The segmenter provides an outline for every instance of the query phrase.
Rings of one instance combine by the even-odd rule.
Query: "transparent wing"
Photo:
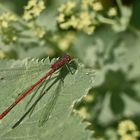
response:
[[[51,113],[54,108],[58,97],[61,90],[62,85],[62,81],[59,81],[58,85],[54,92],[52,94],[50,98],[44,108],[40,117],[39,124],[39,126],[42,126],[46,123],[44,122],[48,122],[47,121],[51,115]]]
[[[50,99],[49,97],[48,101],[42,110],[43,110],[41,115],[40,118],[39,122],[39,126],[41,126],[45,125],[49,118],[50,120],[52,113],[52,111],[54,111],[55,106],[57,102],[59,95],[60,97],[60,92],[62,91],[63,83],[64,85],[64,80],[66,77],[71,71],[70,72],[68,68],[67,70],[67,66],[66,66],[61,69],[57,78],[52,84],[52,85],[57,84],[55,89],[54,90],[51,94]],[[48,93],[49,88],[43,93],[44,95],[47,91]],[[71,63],[69,63],[69,66],[71,66]],[[74,67],[75,70],[77,67]]]
[[[34,91],[32,91],[32,95],[28,102],[27,103],[25,107],[27,111],[22,115],[22,117],[11,127],[13,128],[17,127],[29,113],[29,117],[30,117],[32,113],[35,108],[35,107],[37,104],[36,100],[38,100],[38,98],[36,98],[35,102],[30,106],[31,102],[35,96],[36,97],[38,96],[36,96],[40,91],[40,93],[44,92],[46,86],[49,81],[50,80],[46,80],[44,81],[38,85]],[[38,97],[40,97],[41,93],[40,95]]]
[[[20,61],[18,64],[17,61],[0,61],[0,67],[1,65],[0,72],[0,107],[0,111],[2,111],[7,107],[22,93],[29,87],[34,83],[42,76],[46,73],[50,66],[48,64],[50,63],[44,62],[45,63],[34,61],[33,61],[25,62],[27,63]]]
[[[46,85],[50,83],[49,82],[55,78],[57,77],[50,77],[53,75],[50,75],[49,78],[42,82],[37,89],[32,95],[30,99],[27,103],[25,107],[26,110],[27,108],[35,96],[35,94],[36,96],[38,92],[40,94],[36,97],[39,98],[43,92],[45,92]],[[32,114],[34,109],[35,109],[35,106],[34,106],[31,111],[29,115],[30,118]]]
[[[22,116],[12,127],[13,128],[17,127],[24,119],[28,114],[29,116],[30,117],[37,104],[46,93],[47,92],[48,92],[53,85],[59,80],[57,79],[56,78],[56,77],[52,77],[54,78],[49,79],[51,78],[45,80],[42,84],[41,82],[39,86],[38,84],[38,86],[35,91],[36,92],[31,92],[33,93],[33,97],[32,95],[29,101],[33,99],[35,96],[35,95],[39,94],[32,105],[30,107],[29,106],[27,110]],[[52,84],[51,82],[50,86],[46,87],[47,83],[48,85],[50,81],[54,79],[55,78],[56,79]],[[27,102],[28,105],[31,103]]]
[[[39,121],[39,125],[42,126],[49,118],[54,107],[58,97],[61,89],[61,85],[62,81],[61,80],[62,72],[63,68],[57,76],[54,76],[49,79],[44,81],[46,82],[42,83],[44,84],[40,84],[35,92],[36,94],[36,92],[40,93],[39,95],[34,102],[23,115],[13,126],[12,128],[14,128],[18,126],[24,119],[28,114],[29,116],[30,118],[30,116],[40,100],[41,100],[44,95],[49,92],[49,91],[54,85],[58,83],[58,85],[54,91],[50,96],[46,105],[45,106],[41,115],[41,117]],[[35,94],[33,93],[34,95],[31,97],[31,101],[33,96],[34,97]],[[66,75],[66,74],[62,76],[64,76],[63,79]],[[42,86],[42,88],[39,87]],[[47,84],[48,86],[45,85]],[[51,81],[52,81],[51,83],[50,81]],[[49,81],[50,83],[49,85]]]

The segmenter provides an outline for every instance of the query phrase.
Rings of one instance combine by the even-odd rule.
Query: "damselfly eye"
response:
[[[71,60],[71,57],[69,55],[65,55],[66,60],[69,61]]]

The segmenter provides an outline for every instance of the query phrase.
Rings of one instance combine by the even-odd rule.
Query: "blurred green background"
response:
[[[65,0],[39,0],[44,3],[44,7],[40,3],[40,7],[36,7],[39,1],[33,0],[0,0],[0,59],[21,59],[29,57],[32,57],[41,59],[49,56],[51,58],[60,56],[65,53],[69,53],[72,57],[77,58],[87,67],[96,71],[95,81],[93,87],[87,96],[82,99],[82,102],[76,104],[75,108],[79,110],[80,116],[86,121],[90,122],[89,129],[93,131],[93,137],[99,140],[140,140],[140,85],[139,87],[140,79],[140,30],[140,20],[139,16],[140,12],[140,0],[79,0],[75,1]],[[34,1],[33,6],[29,1]],[[3,15],[7,13],[12,13],[9,15]],[[12,15],[16,18],[15,19],[11,17]]]

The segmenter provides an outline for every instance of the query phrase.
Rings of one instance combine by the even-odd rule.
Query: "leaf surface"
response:
[[[90,70],[86,69],[82,65],[77,63],[75,68],[75,64],[71,64],[72,70],[76,71],[72,76],[65,67],[60,70],[61,75],[56,73],[49,79],[53,78],[50,80],[45,88],[46,92],[44,96],[39,101],[36,105],[30,117],[26,116],[23,120],[20,125],[11,130],[11,128],[19,119],[25,112],[25,106],[29,99],[31,95],[28,96],[22,101],[1,121],[0,126],[0,140],[6,140],[18,139],[22,140],[26,139],[35,140],[65,140],[72,140],[76,138],[78,140],[86,140],[90,139],[91,134],[85,129],[87,125],[81,122],[81,121],[75,113],[72,113],[73,107],[74,102],[86,94],[93,84],[93,78],[94,72]],[[16,82],[9,80],[9,84],[6,79],[0,80],[3,82],[8,86],[3,87],[1,86],[0,97],[0,110],[1,112],[12,103],[15,99],[16,94],[22,93],[25,89],[29,87],[42,76],[44,75],[49,68],[50,63],[49,63],[48,59],[41,62],[35,60],[13,61],[1,61],[0,64],[3,69],[11,68],[11,70],[18,69],[18,67],[25,69],[23,76],[15,78]],[[46,119],[40,127],[39,123],[42,118],[44,110],[48,112],[49,114]],[[28,71],[37,65],[39,68],[34,70],[29,73],[31,74],[25,72]],[[55,100],[52,105],[49,104],[54,95],[55,96]],[[47,88],[52,84],[54,85],[47,91]],[[39,96],[36,96],[35,100]],[[44,68],[46,65],[46,69]]]

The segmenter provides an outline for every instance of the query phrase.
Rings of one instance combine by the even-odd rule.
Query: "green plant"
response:
[[[67,0],[50,1],[48,0],[40,1],[34,0],[27,2],[21,0],[20,2],[2,2],[0,10],[1,14],[0,23],[5,30],[2,29],[0,33],[0,59],[10,58],[14,58],[16,59],[28,57],[33,57],[41,59],[50,55],[50,58],[57,57],[67,52],[73,57],[78,58],[80,62],[84,63],[85,67],[91,70],[95,70],[94,82],[90,87],[88,94],[84,95],[78,87],[88,86],[88,82],[92,76],[88,75],[88,79],[87,79],[79,73],[81,79],[71,86],[72,91],[76,91],[78,98],[75,98],[72,102],[80,98],[80,102],[76,102],[74,107],[76,111],[85,121],[90,123],[90,125],[84,124],[75,114],[69,122],[74,122],[74,128],[67,127],[63,130],[60,128],[61,134],[68,135],[62,139],[73,139],[78,133],[78,139],[88,139],[92,135],[91,139],[108,140],[126,140],[130,139],[135,140],[139,140],[140,122],[140,112],[139,108],[140,100],[140,90],[139,85],[140,79],[139,68],[140,64],[139,61],[140,51],[139,46],[140,42],[139,19],[139,11],[140,5],[139,0],[137,0],[127,3],[126,0],[105,0],[79,0],[75,1]],[[10,67],[5,65],[9,63],[17,63],[24,67],[24,63],[20,62],[1,61],[1,67]],[[10,7],[8,8],[5,6],[18,4],[13,11],[17,12],[11,12]],[[22,85],[21,81],[15,87],[20,89]],[[86,73],[85,68],[78,67],[77,70],[82,70]],[[30,68],[30,63],[32,66],[32,62],[28,61],[26,66]],[[7,20],[3,20],[4,15],[9,15]],[[23,71],[25,78],[23,81],[27,79],[26,71]],[[60,139],[63,137],[56,137],[58,133],[53,135],[56,139]],[[67,75],[65,79],[73,77],[74,76]],[[64,90],[67,83],[64,79]],[[52,131],[51,131],[48,139],[52,137]],[[41,62],[36,63],[43,67]],[[84,129],[88,125],[88,130]],[[16,134],[18,130],[14,130]],[[75,123],[76,120],[79,123]]]

